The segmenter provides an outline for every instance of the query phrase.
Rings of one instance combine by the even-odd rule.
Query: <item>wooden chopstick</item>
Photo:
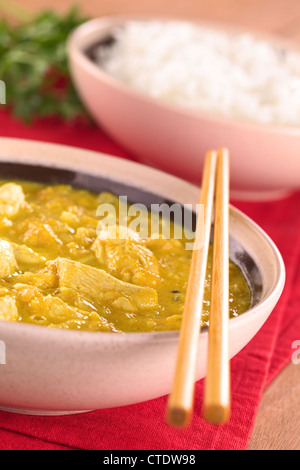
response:
[[[199,243],[200,248],[193,251],[185,304],[180,332],[174,380],[172,390],[168,400],[167,411],[167,420],[171,425],[183,427],[189,423],[193,408],[195,380],[201,323],[208,253],[209,248],[215,188],[215,179],[217,151],[209,151],[206,156],[203,173],[200,201],[204,211],[204,219],[198,216],[195,238],[195,243]]]
[[[212,265],[211,296],[209,324],[208,358],[204,394],[203,416],[206,421],[215,424],[223,424],[228,421],[230,414],[230,374],[228,344],[229,300],[229,282],[228,278],[229,274],[229,154],[227,149],[221,149],[218,153],[216,185],[213,244]]]

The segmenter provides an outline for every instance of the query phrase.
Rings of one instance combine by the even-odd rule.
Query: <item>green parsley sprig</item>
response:
[[[29,122],[38,117],[51,116],[58,116],[65,120],[71,120],[87,113],[77,94],[70,77],[66,47],[66,42],[71,31],[86,20],[75,7],[65,14],[61,15],[51,11],[44,12],[32,17],[27,16],[26,21],[13,25],[5,19],[0,20],[0,79],[6,83],[6,102],[16,116],[24,121]]]

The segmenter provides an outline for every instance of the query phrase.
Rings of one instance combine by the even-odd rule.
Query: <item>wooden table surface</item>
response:
[[[267,32],[271,32],[300,41],[300,0],[159,0],[89,0],[89,2],[68,0],[20,0],[21,5],[39,9],[46,7],[64,11],[71,5],[75,3],[81,6],[82,11],[90,16],[98,16],[106,14],[125,14],[129,13],[166,15],[183,18],[196,18],[233,24]],[[300,399],[300,367],[291,363],[282,371],[265,391],[260,405],[251,439],[249,445],[249,450],[300,450]]]

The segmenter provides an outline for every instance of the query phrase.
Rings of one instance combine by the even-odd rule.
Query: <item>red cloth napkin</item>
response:
[[[228,424],[219,427],[207,424],[201,419],[201,408],[203,388],[203,380],[196,383],[195,413],[190,428],[182,430],[173,430],[164,421],[166,402],[166,397],[130,406],[75,415],[51,417],[29,416],[0,412],[0,449],[33,449],[54,450],[58,449],[149,450],[242,450],[247,448],[261,396],[265,388],[287,363],[291,361],[293,341],[300,339],[300,287],[298,282],[300,261],[300,193],[296,193],[285,199],[274,202],[232,202],[258,223],[272,238],[282,253],[285,262],[287,274],[286,285],[282,296],[274,311],[260,331],[253,339],[231,362],[232,390],[232,415]],[[124,158],[135,159],[107,137],[98,127],[78,122],[71,125],[64,124],[55,119],[49,119],[37,122],[30,126],[26,126],[10,116],[7,111],[0,111],[0,135],[5,136],[55,142],[105,152]]]

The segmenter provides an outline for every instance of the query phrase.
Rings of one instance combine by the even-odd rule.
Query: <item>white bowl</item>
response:
[[[68,52],[71,72],[78,92],[87,109],[104,130],[119,143],[143,161],[192,182],[199,183],[206,151],[211,148],[229,147],[231,156],[231,176],[232,188],[235,192],[235,197],[252,198],[275,198],[280,197],[300,187],[300,128],[296,128],[248,122],[211,113],[188,109],[182,106],[167,103],[161,100],[150,97],[120,82],[105,72],[89,58],[87,51],[113,33],[115,27],[131,18],[115,16],[90,20],[77,28],[71,35],[68,42]],[[279,43],[278,38],[267,37],[269,41]],[[282,41],[282,46],[297,47]]]
[[[2,409],[28,413],[51,414],[71,413],[131,404],[155,398],[169,393],[172,381],[178,340],[178,332],[135,333],[121,334],[55,329],[30,324],[0,321],[0,345],[5,347],[5,364],[0,364],[0,405]],[[84,150],[52,144],[1,138],[0,143],[0,170],[2,178],[20,178],[45,182],[63,182],[98,191],[106,190],[125,195],[133,202],[156,202],[168,200],[185,204],[198,204],[199,189],[191,184],[154,169],[118,158]],[[285,279],[285,270],[281,256],[271,240],[257,225],[239,211],[230,207],[230,255],[242,268],[249,279],[254,295],[254,304],[251,310],[229,321],[230,357],[235,356],[256,334],[267,319],[281,295]],[[206,369],[207,330],[203,328],[199,336],[199,358],[197,370],[197,379],[204,377]]]

